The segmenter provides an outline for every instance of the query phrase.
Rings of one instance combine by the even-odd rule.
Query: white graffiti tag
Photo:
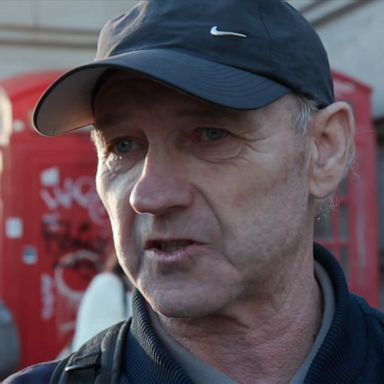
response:
[[[40,195],[47,206],[50,210],[55,210],[60,207],[66,209],[70,209],[77,205],[87,210],[90,218],[94,222],[99,225],[103,225],[105,223],[106,217],[105,211],[97,194],[93,177],[87,176],[81,176],[74,180],[69,177],[64,179],[61,186],[57,183],[53,183],[42,188]]]

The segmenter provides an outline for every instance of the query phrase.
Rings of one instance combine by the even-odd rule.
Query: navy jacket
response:
[[[348,292],[346,282],[342,271],[338,263],[330,253],[322,247],[314,245],[314,257],[327,271],[334,287],[336,302],[334,319],[323,343],[313,361],[305,379],[305,384],[384,384],[384,315],[367,304],[365,300]],[[192,384],[191,380],[172,358],[162,346],[151,325],[144,300],[138,291],[135,291],[133,301],[133,315],[131,328],[125,340],[125,346],[123,358],[123,368],[121,383],[132,384]],[[46,384],[58,362],[50,362],[33,366],[15,374],[4,382],[4,384]]]

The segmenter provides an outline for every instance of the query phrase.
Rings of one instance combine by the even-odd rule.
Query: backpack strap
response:
[[[85,384],[104,383],[117,384],[121,373],[120,367],[121,363],[125,337],[129,329],[131,321],[129,320],[114,325],[101,332],[88,341],[81,347],[59,363],[52,376],[49,384]]]

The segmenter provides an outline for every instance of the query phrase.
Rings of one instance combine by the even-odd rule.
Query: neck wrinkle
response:
[[[194,319],[171,319],[160,316],[160,320],[166,332],[189,351],[213,367],[224,373],[239,383],[245,383],[257,380],[264,383],[272,383],[287,382],[293,377],[310,350],[319,331],[321,324],[323,302],[320,288],[312,272],[309,281],[291,285],[292,290],[284,296],[284,305],[273,305],[271,309],[258,304],[244,310],[238,309],[240,316],[217,315],[198,320]]]

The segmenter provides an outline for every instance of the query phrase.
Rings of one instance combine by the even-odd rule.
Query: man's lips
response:
[[[167,253],[172,253],[184,249],[193,245],[200,245],[200,243],[190,239],[153,239],[155,240],[150,240],[145,243],[145,250],[157,251]]]
[[[171,239],[156,239],[145,242],[144,253],[144,257],[152,266],[157,273],[166,273],[166,274],[177,271],[189,271],[192,267],[199,256],[205,252],[205,245],[202,243],[191,239],[179,238],[175,238]]]

